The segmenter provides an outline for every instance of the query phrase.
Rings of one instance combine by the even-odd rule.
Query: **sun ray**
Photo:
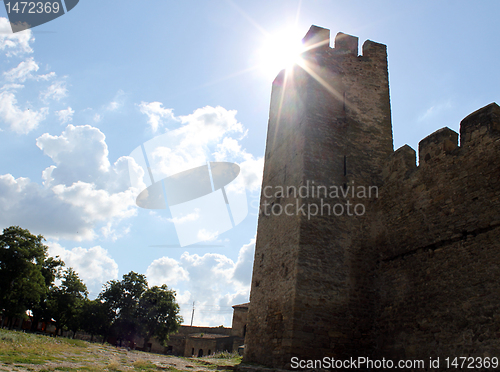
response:
[[[231,79],[258,69],[258,66],[253,66],[246,69],[232,73],[218,79],[213,80],[198,86],[199,89],[214,85],[227,80]]]
[[[291,69],[285,69],[284,73],[283,86],[281,91],[280,100],[278,108],[278,112],[273,140],[273,149],[274,147],[274,142],[276,139],[281,120],[281,115],[283,104],[286,89],[289,76],[289,74],[291,74],[293,70]]]
[[[265,36],[269,36],[269,33],[260,25],[252,18],[237,5],[231,0],[225,0],[236,10],[259,31]]]
[[[324,79],[309,66],[307,61],[303,59],[299,59],[298,65],[312,77],[319,83],[330,93],[337,99],[341,101],[342,101],[344,97]]]

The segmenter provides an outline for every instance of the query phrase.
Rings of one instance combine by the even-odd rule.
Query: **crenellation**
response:
[[[407,145],[404,145],[398,149],[391,155],[389,160],[387,166],[384,167],[383,176],[384,179],[392,180],[396,178],[400,180],[405,177],[405,176],[409,171],[413,170],[417,167],[416,162],[416,153],[414,149]]]
[[[330,48],[330,30],[326,29],[316,26],[312,25],[306,34],[302,41],[304,48],[308,51],[313,50],[326,50]]]
[[[387,46],[383,44],[371,41],[372,40],[367,40],[363,43],[362,50],[362,56],[365,57],[385,59],[387,59]]]
[[[359,39],[360,38],[340,32],[336,34],[334,48],[336,54],[349,54],[353,55],[357,57],[358,55],[358,47]]]
[[[484,107],[475,111],[462,120],[460,124],[460,138],[461,146],[466,147],[473,146],[476,144],[481,142],[484,136],[496,137],[500,136],[500,108],[496,103],[492,103]]]
[[[446,155],[460,156],[471,156],[470,151],[476,151],[478,157],[485,148],[478,145],[491,146],[500,136],[500,108],[496,103],[492,103],[469,115],[461,121],[460,130],[460,135],[446,126],[434,132],[420,141],[418,154],[419,166],[414,165],[414,157],[415,151],[408,145],[403,146],[390,155],[383,169],[383,180],[399,178],[414,169],[419,170],[425,165],[436,159]],[[476,145],[480,147],[476,150],[473,149]],[[468,152],[461,151],[466,148]]]
[[[431,161],[431,159],[438,157],[442,154],[446,154],[449,153],[458,147],[458,135],[459,134],[447,127],[445,127],[436,131],[423,139],[419,143],[419,164],[422,165],[427,163]]]

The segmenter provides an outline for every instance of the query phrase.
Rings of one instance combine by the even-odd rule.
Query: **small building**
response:
[[[233,342],[232,351],[238,351],[244,346],[245,342],[245,338],[247,327],[247,318],[249,303],[243,303],[245,304],[233,305],[233,317],[232,321],[231,334],[234,337]]]
[[[232,328],[222,327],[209,327],[181,326],[178,333],[171,335],[166,347],[163,347],[165,351],[160,351],[161,346],[153,341],[148,351],[177,355],[188,357],[194,356],[198,357],[205,356],[224,351],[233,352],[238,351],[244,344],[246,332],[247,316],[249,302],[233,306]]]
[[[201,333],[197,334],[191,335],[186,338],[184,356],[194,356],[199,357],[211,355],[215,353],[220,352],[226,351],[231,352],[233,349],[233,341],[234,337],[230,335],[218,334],[209,334]]]
[[[221,351],[232,351],[232,344],[228,340],[232,341],[231,332],[231,328],[223,327],[208,327],[186,326],[181,326],[178,333],[171,335],[167,344],[167,348],[166,353],[175,355],[179,355],[187,357],[196,356],[204,356]]]

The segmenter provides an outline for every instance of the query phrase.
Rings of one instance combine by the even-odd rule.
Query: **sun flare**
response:
[[[291,29],[287,29],[276,33],[268,35],[264,41],[263,45],[259,52],[259,66],[265,74],[274,77],[283,69],[288,68],[300,60],[300,56],[303,51],[303,46],[301,41],[302,35],[299,30]]]

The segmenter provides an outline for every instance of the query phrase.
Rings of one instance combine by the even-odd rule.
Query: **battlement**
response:
[[[357,37],[340,32],[336,34],[335,43],[335,49],[338,54],[351,54],[358,57],[358,37]]]
[[[312,25],[302,40],[303,45],[306,50],[312,50],[317,49],[324,50],[329,49],[330,41],[330,30],[313,25]]]
[[[440,155],[443,153],[448,153],[457,148],[458,144],[458,135],[459,134],[447,127],[445,127],[436,131],[419,142],[419,164],[424,164],[430,161],[431,159]]]
[[[392,154],[383,172],[384,183],[380,191],[381,199],[377,201],[375,209],[380,210],[393,230],[408,231],[427,231],[416,242],[413,234],[401,233],[386,247],[380,249],[380,254],[387,259],[392,259],[426,247],[436,247],[439,242],[460,239],[464,236],[464,232],[479,231],[489,228],[491,224],[500,224],[500,216],[495,212],[487,217],[477,218],[479,214],[489,210],[496,211],[500,202],[498,186],[500,175],[499,165],[500,147],[500,108],[495,102],[476,111],[462,120],[460,128],[460,146],[458,146],[459,134],[447,127],[438,130],[420,141],[419,146],[419,166],[415,164],[415,151],[406,144]]]
[[[335,55],[349,55],[358,57],[358,50],[359,38],[339,31],[335,37],[334,44],[334,48],[330,48],[330,30],[313,25],[310,28],[303,39],[302,42],[307,52],[320,52],[329,51]],[[362,49],[362,57],[387,57],[387,50],[386,45],[374,42],[370,40],[366,40],[363,44]]]
[[[392,180],[396,178],[400,178],[408,172],[416,168],[416,153],[414,149],[407,145],[404,145],[398,149],[391,155],[390,160],[388,164],[385,168],[383,172],[383,178],[387,179]]]
[[[419,166],[417,167],[415,163],[415,151],[409,145],[404,145],[392,154],[383,172],[384,178],[394,179],[401,176],[411,170],[416,169],[420,169],[447,155],[453,155],[470,156],[469,151],[473,151],[477,148],[478,151],[482,151],[481,146],[488,146],[489,143],[500,137],[500,107],[496,103],[492,103],[484,107],[475,111],[462,120],[460,126],[460,135],[454,131],[447,127],[441,128],[420,141],[418,151]],[[458,144],[460,137],[460,147]]]
[[[460,140],[461,146],[469,146],[481,141],[481,138],[486,135],[492,136],[496,136],[500,135],[500,108],[496,103],[492,103],[472,113],[462,120],[460,126]]]

